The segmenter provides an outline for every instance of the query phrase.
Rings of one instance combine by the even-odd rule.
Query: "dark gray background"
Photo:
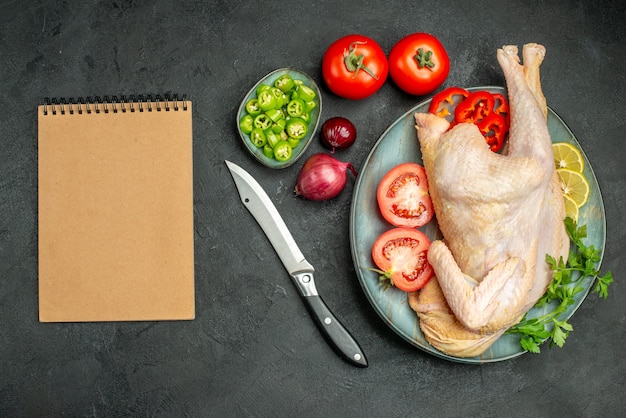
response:
[[[290,1],[268,2],[222,1],[14,1],[0,1],[0,320],[0,416],[590,416],[624,416],[626,290],[623,283],[625,228],[626,153],[624,149],[626,12],[622,1],[489,1],[485,2],[451,1]],[[566,122],[578,138],[594,168],[603,194],[608,231],[603,270],[611,270],[617,279],[606,302],[589,296],[572,320],[574,329],[563,349],[543,347],[543,353],[483,366],[456,364],[433,357],[406,343],[377,316],[360,288],[351,259],[348,231],[353,178],[338,199],[321,203],[303,201],[291,193],[301,164],[276,172],[259,165],[246,152],[235,130],[235,111],[247,90],[261,77],[275,68],[292,66],[311,74],[321,86],[321,58],[326,48],[338,37],[355,32],[377,39],[387,53],[401,37],[416,31],[431,32],[441,39],[451,56],[452,68],[446,85],[472,86],[504,84],[494,53],[502,44],[544,43],[548,52],[541,72],[548,103]],[[187,322],[40,324],[37,317],[37,146],[36,107],[44,97],[59,97],[182,92],[193,100],[196,287],[196,320]],[[223,159],[239,163],[258,179],[275,203],[316,272],[319,292],[364,348],[370,362],[368,369],[358,369],[341,360],[321,338],[272,248],[239,199]],[[335,97],[323,86],[323,118],[347,116],[358,128],[357,144],[336,156],[359,169],[375,141],[393,121],[424,98],[406,96],[390,80],[374,97],[356,102]],[[324,150],[315,141],[306,154]]]

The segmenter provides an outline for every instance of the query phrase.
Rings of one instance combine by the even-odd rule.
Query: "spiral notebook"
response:
[[[155,320],[189,320],[195,317],[194,296],[193,188],[192,163],[192,104],[184,97],[143,97],[91,99],[47,100],[38,107],[38,139],[39,321],[44,322],[138,321]]]

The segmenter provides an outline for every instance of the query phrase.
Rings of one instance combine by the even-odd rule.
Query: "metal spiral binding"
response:
[[[102,113],[151,112],[188,110],[188,104],[185,94],[180,99],[177,93],[172,96],[165,94],[164,96],[158,95],[132,95],[128,97],[124,95],[119,96],[104,96],[71,98],[67,99],[63,98],[45,98],[43,104],[43,114],[46,115],[95,113],[97,114]]]

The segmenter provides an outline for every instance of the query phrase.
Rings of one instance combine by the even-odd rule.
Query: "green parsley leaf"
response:
[[[613,281],[612,273],[608,272],[601,277],[597,266],[601,259],[600,251],[592,245],[586,246],[583,241],[587,236],[587,230],[586,225],[579,226],[570,217],[564,220],[566,230],[574,247],[570,251],[567,263],[561,257],[558,261],[548,253],[545,258],[546,262],[554,273],[554,277],[543,296],[535,304],[536,308],[544,307],[553,302],[558,302],[557,306],[550,312],[536,318],[527,319],[526,314],[519,323],[511,327],[506,333],[520,335],[520,345],[523,349],[533,353],[540,353],[540,344],[549,338],[553,339],[549,347],[557,346],[562,347],[573,328],[565,319],[560,319],[561,315],[566,312],[568,307],[575,303],[575,295],[584,291],[583,281],[587,278],[597,281],[593,291],[606,300],[608,296],[608,287]],[[551,327],[551,331],[547,331]]]
[[[529,336],[523,336],[520,340],[520,344],[523,349],[529,352],[534,353],[540,353],[540,343],[539,343],[533,338]]]
[[[551,346],[556,345],[561,348],[565,342],[565,341],[569,334],[569,332],[573,330],[573,328],[566,320],[560,321],[554,319],[553,321],[554,327],[551,334],[552,339]]]
[[[593,292],[598,293],[599,297],[606,299],[608,296],[608,287],[613,281],[612,272],[608,272],[603,276],[598,278],[596,285]]]

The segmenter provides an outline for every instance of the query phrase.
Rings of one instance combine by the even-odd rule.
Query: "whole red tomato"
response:
[[[425,95],[431,93],[445,81],[449,73],[450,67],[449,57],[441,42],[435,37],[427,33],[414,33],[405,37],[396,43],[390,51],[388,60],[390,76],[400,89],[412,95]]]
[[[358,100],[368,97],[380,89],[387,79],[389,69],[386,55],[378,43],[372,39],[363,35],[353,34],[342,37],[331,44],[323,56],[322,71],[324,81],[332,92],[341,97],[349,99]]]

